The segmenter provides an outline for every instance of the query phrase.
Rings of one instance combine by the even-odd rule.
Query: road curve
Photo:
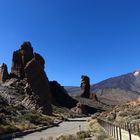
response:
[[[49,137],[57,137],[63,134],[64,135],[70,134],[74,134],[78,132],[80,130],[78,129],[83,130],[87,130],[87,124],[86,120],[90,119],[88,118],[90,117],[87,117],[83,118],[79,118],[71,119],[71,121],[62,122],[58,127],[54,127],[44,130],[40,132],[37,132],[29,134],[25,136],[18,138],[13,139],[16,140],[40,140],[42,138],[46,139],[47,140],[48,140]]]

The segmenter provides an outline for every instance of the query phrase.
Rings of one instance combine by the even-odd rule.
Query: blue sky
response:
[[[85,74],[91,78],[91,83],[96,83],[107,78],[130,72],[136,69],[140,68],[140,8],[140,4],[139,0],[11,0],[0,0],[0,63],[5,62],[8,66],[10,72],[12,53],[15,50],[19,48],[22,41],[30,40],[35,51],[40,53],[46,59],[46,67],[45,69],[50,80],[56,80],[63,85],[80,85],[80,75]]]

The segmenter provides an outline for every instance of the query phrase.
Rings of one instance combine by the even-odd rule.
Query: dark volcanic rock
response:
[[[77,102],[76,100],[69,96],[67,92],[64,88],[64,87],[60,85],[57,81],[50,81],[49,83],[52,95],[52,103],[55,105],[61,106],[63,107],[72,108],[76,106]]]
[[[88,114],[86,110],[86,106],[80,103],[77,103],[76,107],[72,108],[72,112],[73,111],[78,114]]]
[[[27,78],[27,82],[28,82],[32,90],[38,98],[37,97],[36,102],[41,108],[42,106],[42,110],[44,114],[52,114],[51,99],[51,92],[50,92],[48,79],[42,67],[39,62],[34,59],[33,59],[29,62],[28,63],[25,68],[25,73]]]
[[[44,69],[45,65],[45,61],[43,57],[39,54],[38,53],[34,53],[34,56],[35,60],[39,62],[43,69]]]
[[[24,77],[24,71],[23,67],[22,58],[20,51],[14,51],[13,54],[12,62],[11,75],[12,77],[16,77],[20,78]]]
[[[33,49],[30,42],[24,42],[21,46],[19,50],[18,50],[13,53],[12,64],[11,73],[12,77],[16,77],[21,78],[21,79],[25,77],[25,75],[24,68],[29,61],[34,57],[33,53]]]
[[[88,76],[82,75],[81,78],[81,88],[82,92],[81,93],[81,97],[89,98],[90,96],[90,80]]]
[[[34,57],[33,50],[33,49],[30,42],[24,42],[21,46],[20,51],[22,57],[22,61],[24,68],[28,62]]]
[[[3,63],[0,68],[0,82],[5,82],[9,77],[8,70],[7,69],[7,65]]]
[[[90,99],[95,100],[93,101],[98,101],[97,95],[94,93],[90,93]]]

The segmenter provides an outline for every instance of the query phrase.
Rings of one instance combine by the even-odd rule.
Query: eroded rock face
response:
[[[64,87],[60,85],[57,81],[50,81],[49,83],[51,91],[52,97],[52,102],[55,106],[56,105],[68,108],[72,108],[76,106],[77,102],[76,100],[69,96],[67,92],[64,88]]]
[[[43,69],[45,68],[45,61],[43,57],[39,54],[38,53],[34,53],[34,56],[35,60],[39,62]]]
[[[44,71],[42,67],[39,62],[34,59],[32,59],[32,60],[28,62],[25,68],[25,75],[27,79],[27,81],[30,86],[30,87],[37,97],[36,101],[36,104],[40,105],[38,106],[43,108],[42,109],[42,110],[44,114],[52,114],[51,99],[51,94],[49,86],[49,82],[47,76]]]
[[[27,79],[27,85],[25,88],[25,93],[27,93],[26,97],[25,98],[22,102],[25,107],[30,109],[41,110],[45,114],[52,114],[51,99],[51,95],[49,87],[49,82],[46,74],[44,71],[45,60],[43,58],[40,54],[36,53],[34,53],[32,46],[30,42],[24,42],[21,46],[19,50],[15,51],[13,54],[12,64],[11,73],[11,78],[18,78],[21,82],[23,79]]]
[[[95,100],[93,101],[98,101],[97,95],[94,93],[90,93],[90,99]]]
[[[7,65],[3,63],[0,67],[0,82],[5,82],[9,77],[8,70],[7,69]]]
[[[16,77],[20,78],[24,77],[24,72],[22,60],[22,55],[21,57],[20,51],[14,51],[13,54],[12,62],[11,75],[12,77]]]
[[[33,49],[30,42],[24,42],[21,46],[19,51],[20,51],[22,58],[23,67],[25,67],[28,62],[34,57],[33,50]]]
[[[33,50],[33,49],[30,42],[24,42],[21,46],[19,50],[15,51],[14,51],[12,60],[12,64],[11,73],[12,77],[14,77],[21,78],[21,79],[25,78],[25,75],[24,68],[29,61],[34,57]]]
[[[77,107],[72,108],[72,112],[73,111],[78,114],[87,114],[85,105],[82,104],[78,102],[76,106]]]
[[[88,76],[82,75],[81,78],[81,89],[82,93],[81,91],[81,97],[88,98],[90,97],[90,80]]]

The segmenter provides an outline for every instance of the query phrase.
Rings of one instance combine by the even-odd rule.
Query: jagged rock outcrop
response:
[[[0,82],[5,82],[9,77],[8,70],[7,69],[7,65],[3,63],[0,67]]]
[[[97,95],[94,93],[90,93],[90,99],[95,100],[93,101],[98,101]]]
[[[34,53],[34,56],[35,60],[39,62],[43,69],[45,68],[45,61],[43,57],[39,54],[38,53]]]
[[[23,79],[25,76],[24,68],[29,61],[34,57],[33,50],[33,49],[30,42],[24,42],[21,46],[19,50],[15,51],[14,51],[12,60],[12,64],[11,73],[12,77],[15,77]]]
[[[30,42],[24,42],[21,46],[20,50],[19,50],[21,54],[22,58],[23,67],[25,67],[28,62],[34,57],[33,50],[33,49]]]
[[[44,114],[52,114],[51,99],[51,95],[49,87],[49,82],[46,73],[44,72],[45,62],[44,58],[39,54],[34,52],[33,49],[33,48],[30,42],[24,42],[21,46],[19,50],[15,51],[13,54],[12,64],[11,73],[11,78],[17,78],[21,80],[25,79],[25,78],[27,79],[27,83],[25,89],[26,96],[22,102],[23,106],[24,104],[26,108],[38,110],[42,110]]]
[[[64,87],[60,85],[57,81],[50,81],[49,83],[51,91],[52,97],[52,103],[55,105],[61,106],[63,107],[72,108],[76,106],[77,102],[76,100],[69,96],[67,92],[64,88]]]
[[[27,80],[27,81],[30,86],[32,90],[38,98],[37,97],[36,102],[41,108],[42,106],[42,110],[44,114],[52,114],[51,99],[51,93],[49,87],[49,82],[47,77],[42,67],[39,62],[34,59],[32,59],[32,60],[28,62],[25,68],[25,73]]]
[[[43,57],[39,54],[38,53],[34,53],[33,50],[32,46],[30,42],[24,42],[21,46],[19,50],[15,51],[14,51],[12,60],[12,64],[11,73],[12,77],[16,77],[21,79],[25,78],[25,73],[24,69],[26,66],[26,64],[34,58],[35,60],[39,62],[43,69],[44,69],[45,61]]]
[[[82,75],[81,78],[81,97],[88,98],[90,97],[90,80],[88,76]]]
[[[85,105],[81,104],[79,101],[76,106],[77,107],[72,108],[71,110],[78,114],[87,114],[86,108]]]

